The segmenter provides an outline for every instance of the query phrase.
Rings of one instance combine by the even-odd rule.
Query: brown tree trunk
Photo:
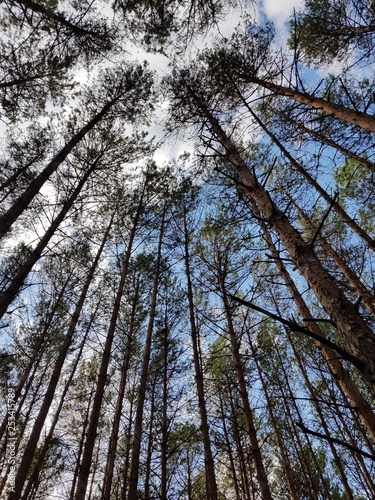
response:
[[[337,119],[354,125],[370,132],[375,132],[375,117],[362,112],[356,111],[350,108],[337,104],[331,102],[297,90],[277,84],[251,76],[241,75],[249,82],[260,86],[271,91],[272,93],[290,98],[297,102],[304,104],[332,116]]]
[[[325,435],[329,436],[330,434],[325,418],[318,402],[317,401],[312,384],[311,384],[298,352],[293,341],[290,336],[289,339],[295,358],[296,359],[312,401],[312,402],[319,417],[320,423]],[[343,485],[345,490],[346,496],[348,500],[355,500],[351,489],[349,485],[348,479],[344,470],[342,462],[336,450],[334,443],[329,442],[329,446],[334,459],[334,462],[337,469]]]
[[[154,275],[152,295],[150,308],[149,319],[143,356],[142,367],[138,393],[138,397],[135,417],[131,458],[130,475],[128,496],[128,500],[137,500],[137,495],[140,454],[142,434],[143,413],[146,391],[147,382],[153,330],[156,312],[157,296],[159,284],[160,274],[161,254],[164,229],[166,206],[162,218],[158,246]]]
[[[374,317],[375,315],[375,297],[360,280],[355,272],[351,270],[345,261],[326,239],[322,234],[319,233],[318,240],[322,248],[328,255],[332,257],[336,265],[352,286],[367,308]],[[317,230],[307,215],[297,204],[294,200],[291,200],[298,212],[303,218],[309,228],[315,231]]]
[[[277,233],[284,246],[288,251],[297,268],[315,293],[322,306],[337,326],[343,340],[354,355],[363,360],[366,364],[365,375],[371,382],[375,382],[375,335],[360,315],[355,307],[346,297],[333,278],[324,267],[313,251],[291,224],[283,212],[277,209],[268,192],[259,184],[248,168],[233,142],[229,139],[217,120],[212,114],[205,104],[194,92],[190,86],[186,86],[197,107],[205,118],[215,136],[226,152],[226,156],[238,177],[244,192],[259,213]]]
[[[221,392],[219,392],[218,396],[219,398],[221,419],[222,421],[223,431],[229,459],[230,465],[230,470],[232,479],[236,494],[236,500],[241,500],[240,492],[237,475],[236,467],[233,455],[232,444],[231,445],[227,427],[226,418],[224,410],[223,400],[223,396]]]
[[[113,216],[105,233],[94,261],[87,276],[75,309],[68,327],[67,333],[61,346],[43,400],[42,404],[27,443],[21,460],[17,472],[14,491],[10,494],[10,500],[19,500],[25,482],[32,462],[39,439],[52,402],[54,398],[55,392],[68,351],[71,344],[81,311],[103,250],[109,234],[113,219]]]
[[[189,239],[189,234],[187,224],[187,214],[184,208],[183,220],[184,228],[184,252],[185,272],[187,283],[187,294],[189,309],[190,328],[192,345],[196,387],[198,398],[198,403],[200,415],[202,442],[203,440],[205,468],[207,481],[206,489],[207,491],[207,498],[210,500],[217,500],[218,496],[213,457],[212,455],[208,421],[206,406],[206,401],[204,387],[203,372],[200,360],[198,344],[199,344],[199,332],[196,324],[194,300],[193,295],[193,288],[191,280],[190,260]]]
[[[155,375],[152,382],[150,404],[149,424],[148,435],[148,442],[147,451],[145,472],[144,487],[144,500],[150,500],[150,489],[151,467],[152,455],[154,438],[153,433],[155,412],[154,411],[155,395],[157,379]]]
[[[143,205],[143,198],[146,187],[145,183],[131,227],[127,249],[124,255],[120,280],[118,286],[109,324],[100,367],[98,375],[97,382],[92,410],[86,436],[86,440],[84,448],[77,481],[77,488],[75,494],[75,500],[85,500],[87,485],[91,467],[91,463],[100,415],[107,377],[108,368],[110,360],[112,345],[114,337],[126,278],[127,278],[129,265],[135,237]]]
[[[86,328],[84,336],[80,344],[79,351],[76,357],[69,375],[69,377],[65,384],[64,388],[61,395],[58,407],[55,413],[49,430],[42,447],[38,454],[37,459],[27,483],[21,500],[28,500],[33,486],[37,484],[38,479],[41,468],[48,451],[51,441],[63,407],[65,402],[65,399],[74,377],[85,346],[87,337],[91,326],[97,312],[97,306]]]
[[[347,157],[353,160],[360,165],[365,167],[375,172],[375,164],[372,162],[362,157],[342,146],[333,140],[327,137],[322,135],[316,131],[306,127],[303,123],[299,121],[293,120],[293,122],[296,126],[321,143],[326,144],[330,146],[338,151]]]

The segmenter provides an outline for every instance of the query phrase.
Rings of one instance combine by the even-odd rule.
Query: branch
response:
[[[353,355],[348,351],[340,346],[321,335],[315,333],[299,325],[295,321],[290,321],[284,318],[238,297],[228,293],[228,296],[234,301],[268,316],[269,317],[288,327],[293,331],[302,333],[327,346],[338,353],[341,357],[351,363],[365,375],[366,373],[366,363],[357,357]]]
[[[375,455],[365,452],[358,448],[343,441],[326,435],[309,429],[301,422],[296,422],[296,425],[302,429],[302,430],[308,434],[327,440],[328,442],[338,444],[350,450],[374,461],[375,461]]]

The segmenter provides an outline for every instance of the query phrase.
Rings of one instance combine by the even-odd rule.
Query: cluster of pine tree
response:
[[[68,499],[73,500],[225,500],[366,500],[375,498],[375,259],[375,81],[375,4],[373,0],[309,0],[291,17],[288,41],[282,49],[275,42],[275,28],[258,13],[255,1],[187,0],[3,0],[0,4],[0,131],[2,139],[0,165],[0,497],[12,500]],[[137,52],[171,63],[159,73],[134,56]],[[189,152],[169,159],[163,154],[175,140],[189,143]],[[149,138],[162,109],[165,116],[163,140]],[[238,15],[239,22],[232,35],[223,38],[219,29]]]

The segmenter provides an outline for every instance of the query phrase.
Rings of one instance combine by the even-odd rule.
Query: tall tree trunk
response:
[[[12,281],[5,291],[1,294],[0,301],[0,317],[1,319],[6,312],[8,307],[15,298],[23,285],[29,273],[34,265],[41,257],[44,250],[55,233],[56,230],[64,219],[76,200],[89,177],[95,168],[97,161],[85,173],[71,195],[64,203],[63,207],[33,251],[31,251],[24,264],[19,268]]]
[[[123,476],[122,494],[121,499],[123,500],[127,500],[127,495],[129,479],[130,471],[130,461],[131,443],[132,433],[133,415],[135,400],[135,385],[132,391],[129,412],[129,420],[128,425],[126,431],[125,442],[126,444],[124,456],[124,468],[122,476]]]
[[[72,315],[67,332],[58,354],[49,383],[44,396],[42,404],[27,443],[16,475],[14,492],[11,493],[10,499],[18,500],[21,496],[22,490],[28,474],[42,430],[46,420],[51,404],[53,401],[56,389],[66,357],[68,353],[84,302],[91,284],[109,234],[113,219],[113,216],[105,233],[96,256],[88,274],[83,287],[75,309]]]
[[[85,500],[87,485],[91,467],[91,464],[95,441],[97,436],[97,431],[102,403],[107,379],[107,375],[111,354],[112,345],[114,337],[126,278],[127,278],[129,265],[135,237],[143,207],[143,199],[146,187],[146,181],[133,220],[126,251],[124,255],[121,274],[111,315],[97,380],[92,410],[86,436],[86,440],[84,448],[77,481],[77,488],[75,494],[75,500]]]
[[[135,286],[135,291],[133,301],[128,335],[126,349],[121,369],[121,376],[113,422],[108,449],[107,459],[104,477],[104,481],[102,495],[102,500],[109,500],[110,498],[117,449],[122,410],[126,387],[128,370],[133,347],[133,337],[135,325],[135,317],[139,299],[139,279],[138,279]]]
[[[33,199],[38,193],[44,184],[58,168],[73,150],[78,143],[100,122],[113,106],[117,103],[121,96],[120,94],[110,101],[77,133],[50,162],[30,183],[26,189],[6,212],[0,218],[0,239],[8,232],[12,225],[17,219],[27,208]]]
[[[332,276],[326,270],[314,252],[292,225],[283,212],[277,209],[269,194],[257,181],[251,172],[235,146],[202,100],[196,94],[187,83],[187,88],[198,109],[206,120],[215,136],[226,152],[226,156],[238,177],[244,192],[251,202],[253,206],[277,233],[284,246],[288,251],[296,266],[316,295],[322,306],[337,326],[343,340],[353,354],[364,361],[366,365],[365,375],[371,382],[375,382],[375,335],[360,315],[354,305],[349,301]]]
[[[187,294],[189,309],[190,328],[192,345],[196,387],[198,398],[198,403],[200,415],[202,442],[203,440],[205,467],[207,482],[206,488],[207,490],[207,498],[210,500],[217,500],[218,496],[213,457],[212,455],[208,421],[206,406],[206,401],[204,388],[203,371],[200,361],[198,345],[199,343],[199,332],[196,324],[194,300],[193,295],[193,288],[191,280],[190,260],[189,239],[189,234],[187,224],[187,214],[184,208],[183,220],[184,228],[184,252],[185,272],[187,283]]]
[[[350,150],[342,146],[335,141],[325,136],[310,128],[306,127],[306,125],[299,121],[293,120],[293,123],[299,128],[318,141],[322,143],[330,146],[338,151],[347,157],[353,160],[357,163],[375,172],[375,164],[367,159],[362,157]]]
[[[354,408],[367,431],[375,443],[375,415],[371,407],[364,397],[363,397],[349,373],[344,367],[334,351],[324,344],[320,342],[316,342],[317,347],[321,350],[322,354],[339,386],[344,392]],[[314,319],[307,305],[290,275],[281,258],[273,242],[270,232],[263,221],[259,218],[259,224],[262,230],[269,249],[281,276],[284,281],[300,315],[307,324],[310,330],[317,334],[324,336],[324,333]],[[258,211],[254,215],[260,215]]]
[[[160,456],[161,466],[160,491],[160,500],[167,500],[167,470],[168,448],[168,412],[167,414],[168,406],[168,359],[169,337],[169,329],[167,324],[167,320],[164,321],[165,334],[163,340],[163,368],[162,391],[162,411],[161,434],[161,458]]]
[[[155,318],[160,275],[161,256],[166,210],[164,206],[164,211],[162,216],[155,267],[152,293],[148,325],[142,363],[141,377],[140,378],[133,436],[129,483],[128,500],[137,500],[138,493],[137,492],[138,484],[139,466],[142,434],[143,412],[145,399],[150,357],[151,353],[151,344]]]
[[[153,433],[155,413],[154,409],[157,378],[155,372],[151,387],[150,408],[149,420],[148,437],[148,442],[145,468],[144,485],[144,500],[150,500],[150,490],[151,468],[152,455],[154,439]]]
[[[71,280],[71,276],[70,274],[60,290],[51,310],[49,304],[46,308],[50,311],[48,314],[40,336],[25,368],[22,375],[19,379],[17,387],[15,389],[15,400],[18,404],[15,415],[16,420],[18,420],[24,402],[33,380],[34,375],[38,368],[44,352],[43,345],[46,345],[46,338],[53,320],[58,309],[67,287]],[[8,420],[8,412],[4,417],[3,421],[0,427],[0,439],[2,438],[7,428]],[[0,451],[0,454],[5,453],[5,448]],[[22,393],[22,398],[20,398]]]
[[[261,494],[263,500],[271,500],[272,498],[259,444],[252,411],[250,407],[242,362],[237,338],[232,319],[231,309],[226,291],[225,280],[226,268],[226,262],[222,262],[220,254],[218,260],[224,268],[218,270],[218,275],[219,285],[225,313],[227,326],[229,334],[236,374],[244,412],[246,425],[246,429],[248,433],[251,448],[257,477]]]

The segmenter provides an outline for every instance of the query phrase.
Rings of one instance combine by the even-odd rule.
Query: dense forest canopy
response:
[[[0,251],[0,468],[0,497],[15,500],[59,499],[264,500],[365,500],[375,498],[375,259],[375,106],[374,61],[375,4],[373,0],[304,0],[283,19],[271,15],[272,2],[208,0],[56,1],[3,0],[0,4]]]

